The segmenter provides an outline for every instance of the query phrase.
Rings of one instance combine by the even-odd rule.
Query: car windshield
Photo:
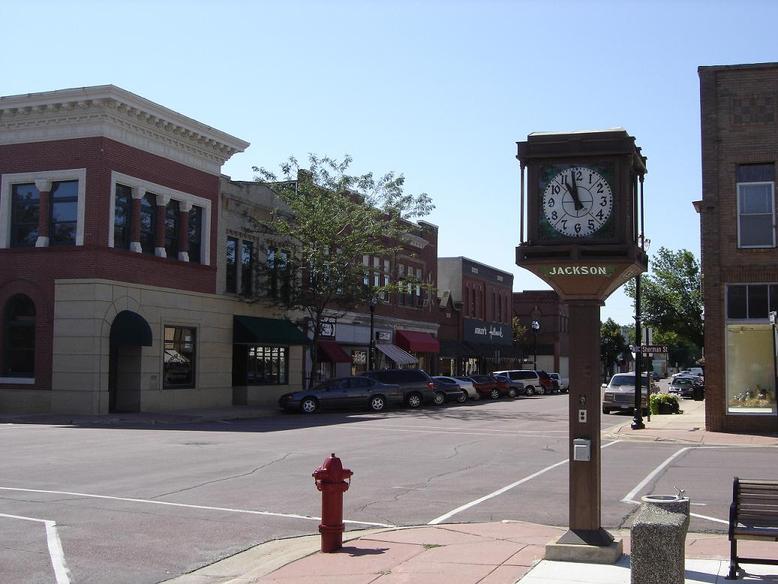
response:
[[[610,385],[615,387],[616,386],[635,385],[635,381],[636,379],[634,375],[621,375],[615,376],[611,379]],[[648,383],[648,377],[643,378],[644,383]]]

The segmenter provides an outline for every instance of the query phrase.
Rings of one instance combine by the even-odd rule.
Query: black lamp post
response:
[[[645,428],[642,416],[642,365],[643,355],[642,351],[641,292],[641,275],[639,272],[635,277],[635,321],[636,325],[635,334],[635,389],[634,412],[631,428],[634,430]],[[641,246],[645,252],[648,250],[651,240],[645,239],[641,234],[640,239]],[[647,406],[651,407],[649,403],[650,398],[649,393],[650,384],[647,388]]]
[[[537,335],[540,330],[541,326],[537,320],[533,320],[531,323],[531,328],[533,332],[534,340],[534,345],[533,350],[534,354],[533,363],[533,369],[537,370]]]
[[[368,352],[367,369],[372,371],[373,367],[374,345],[374,317],[375,309],[377,302],[377,298],[374,296],[372,296],[369,302],[370,318],[370,335]]]
[[[769,311],[769,321],[772,327],[773,346],[774,368],[774,386],[773,391],[776,402],[778,405],[778,354],[776,350],[776,326],[778,319],[778,313],[775,311]],[[778,413],[778,406],[775,411]]]

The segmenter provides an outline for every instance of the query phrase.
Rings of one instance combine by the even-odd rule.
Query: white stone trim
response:
[[[131,188],[133,199],[142,197],[147,191],[158,195],[157,201],[163,196],[177,201],[181,204],[201,207],[203,211],[201,242],[201,250],[202,265],[210,265],[211,213],[211,201],[205,198],[168,188],[158,184],[112,170],[111,177],[109,223],[108,246],[113,247],[114,233],[115,199],[116,184],[120,183]],[[131,242],[131,251],[142,251],[134,249]],[[138,191],[139,196],[135,197]]]
[[[86,188],[86,168],[79,169],[3,174],[0,183],[0,248],[10,248],[11,226],[11,212],[12,208],[11,191],[12,185],[40,181],[46,181],[55,182],[71,180],[78,180],[78,196],[77,209],[76,246],[82,246],[84,242],[84,219],[86,202],[85,198]]]
[[[12,96],[0,97],[0,144],[13,144],[94,137],[105,137],[218,176],[222,165],[233,155],[246,149],[249,143],[113,85],[105,85]]]

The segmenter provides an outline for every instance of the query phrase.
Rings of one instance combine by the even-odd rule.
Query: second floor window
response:
[[[132,215],[132,191],[130,187],[116,183],[115,192],[114,236],[114,248],[119,249],[129,249],[131,240],[132,227],[131,223]]]
[[[233,237],[227,237],[226,254],[226,285],[225,290],[229,293],[237,293],[237,264],[238,240]]]
[[[51,193],[50,212],[50,245],[75,245],[78,213],[78,181],[53,182]]]
[[[147,193],[141,198],[140,215],[140,242],[143,253],[151,254],[155,254],[155,224],[157,212],[156,197],[153,193]]]
[[[241,250],[241,294],[247,296],[251,295],[253,291],[253,287],[254,247],[252,242],[243,240]]]
[[[177,200],[170,200],[165,209],[165,242],[166,256],[170,258],[176,258],[178,254],[179,248],[178,242],[180,225],[179,204]]]
[[[288,300],[290,295],[290,277],[289,254],[288,250],[281,250],[270,248],[267,253],[267,265],[269,285],[269,295],[273,298],[279,298],[283,300]]]
[[[757,165],[740,165],[737,169],[737,201],[738,223],[738,247],[744,248],[767,247],[775,247],[774,200],[774,164],[759,164]]]
[[[40,195],[34,183],[18,184],[12,186],[12,208],[11,247],[34,247],[38,236],[38,228],[40,205]]]
[[[192,206],[188,219],[189,259],[190,263],[202,263],[202,255],[201,251],[202,243],[202,234],[203,208],[198,206]]]

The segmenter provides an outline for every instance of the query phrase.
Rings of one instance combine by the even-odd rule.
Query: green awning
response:
[[[242,316],[235,315],[234,320],[233,343],[262,343],[280,345],[298,345],[309,344],[310,340],[289,320]]]

